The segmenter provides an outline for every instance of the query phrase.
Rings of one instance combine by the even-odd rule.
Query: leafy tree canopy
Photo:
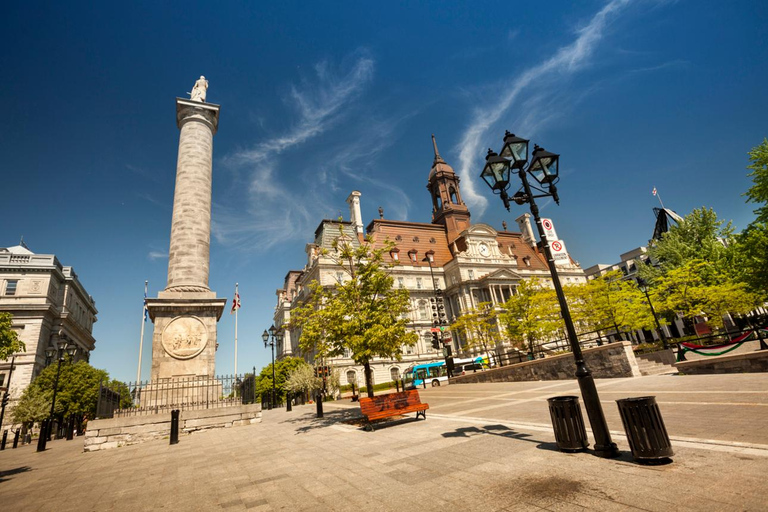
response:
[[[291,373],[297,368],[305,366],[311,368],[311,366],[302,359],[297,357],[286,357],[275,362],[275,389],[278,400],[282,398],[285,394],[286,389],[285,385]],[[272,363],[264,367],[256,378],[256,395],[267,396],[272,388]]]
[[[749,153],[751,163],[747,168],[753,170],[748,176],[752,177],[753,185],[745,194],[748,202],[759,203],[763,205],[754,211],[757,216],[757,222],[764,223],[768,223],[768,137],[763,142],[763,143],[752,149]]]
[[[737,265],[739,272],[738,279],[746,285],[749,290],[761,297],[763,301],[768,300],[768,224],[763,222],[754,222],[743,232],[738,235],[735,249]]]
[[[705,261],[715,266],[718,270],[728,274],[734,274],[734,251],[728,247],[734,243],[733,228],[731,224],[719,219],[712,208],[694,209],[681,223],[672,226],[668,232],[664,234],[661,240],[654,241],[648,249],[648,254],[652,261],[660,263],[658,267],[637,262],[639,275],[645,282],[650,282],[671,270],[680,267],[693,260]]]
[[[364,366],[369,396],[373,396],[370,363],[374,358],[401,359],[401,347],[415,345],[419,336],[407,328],[409,322],[408,315],[411,309],[409,293],[404,289],[393,288],[394,281],[383,261],[383,254],[393,248],[394,244],[388,241],[381,247],[376,247],[374,238],[370,238],[358,245],[344,233],[340,225],[340,235],[334,242],[332,251],[324,252],[347,277],[332,287],[324,287],[315,282],[310,285],[311,297],[305,304],[293,310],[291,324],[300,327],[301,333],[299,342],[302,352],[315,355],[316,360],[343,355],[348,351],[354,361]]]
[[[509,338],[518,348],[523,348],[527,345],[529,351],[533,353],[535,342],[550,339],[563,325],[555,290],[541,286],[541,282],[536,278],[520,281],[514,295],[502,306],[503,310],[499,315]]]
[[[16,331],[12,329],[12,314],[5,312],[0,312],[0,360],[7,360],[15,353],[22,352],[26,350],[25,344],[20,340]]]
[[[61,365],[54,415],[64,417],[74,414],[86,414],[93,418],[95,414],[98,401],[99,384],[109,385],[113,389],[120,389],[122,397],[120,407],[130,406],[130,397],[127,387],[122,383],[115,381],[110,382],[108,373],[104,370],[94,368],[85,361],[81,361],[73,364],[65,360]],[[19,423],[39,421],[49,416],[58,363],[54,363],[45,368],[25,390],[13,412],[14,420]]]
[[[497,312],[491,302],[481,302],[474,308],[464,312],[450,327],[450,329],[460,332],[464,340],[465,348],[470,348],[480,345],[487,354],[489,351],[489,347],[495,347],[497,343],[501,341],[501,335],[497,321]]]

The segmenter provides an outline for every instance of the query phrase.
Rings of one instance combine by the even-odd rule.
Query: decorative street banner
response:
[[[551,242],[558,239],[551,219],[546,218],[542,218],[541,220],[547,240]]]
[[[570,262],[568,254],[566,250],[564,242],[561,240],[556,240],[551,243],[550,247],[553,258],[556,265],[568,265]]]

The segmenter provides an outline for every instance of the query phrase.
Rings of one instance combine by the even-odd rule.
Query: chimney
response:
[[[536,247],[536,240],[534,236],[530,220],[531,215],[529,213],[525,213],[515,219],[518,225],[523,237],[523,241],[527,243],[532,247]]]
[[[361,216],[360,201],[361,192],[353,190],[346,200],[350,208],[350,220],[359,236],[363,235],[363,224]]]

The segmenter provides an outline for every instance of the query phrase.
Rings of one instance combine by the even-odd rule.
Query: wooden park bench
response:
[[[401,392],[392,393],[376,396],[372,398],[362,397],[359,400],[361,411],[368,423],[366,429],[373,432],[373,427],[372,422],[390,417],[401,415],[411,412],[416,412],[416,419],[421,415],[426,420],[426,411],[429,407],[427,403],[422,403],[417,390],[414,389]]]

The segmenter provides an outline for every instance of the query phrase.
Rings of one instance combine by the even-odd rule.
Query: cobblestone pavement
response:
[[[349,402],[326,403],[325,418],[316,419],[313,405],[264,412],[262,424],[183,435],[178,445],[169,446],[167,439],[103,452],[82,453],[82,441],[53,441],[44,453],[36,453],[33,446],[0,452],[0,507],[1,511],[178,510],[314,510],[399,511],[410,509],[429,511],[622,510],[680,511],[689,510],[765,510],[768,449],[765,430],[768,407],[768,374],[707,376],[661,376],[597,381],[607,420],[622,453],[618,459],[604,460],[587,453],[567,454],[556,451],[545,398],[577,392],[575,381],[453,385],[422,390],[422,400],[431,404],[425,421],[397,421],[368,433],[348,422],[359,416],[359,408]],[[675,450],[674,463],[661,466],[644,466],[632,462],[613,401],[619,397],[656,395]]]

